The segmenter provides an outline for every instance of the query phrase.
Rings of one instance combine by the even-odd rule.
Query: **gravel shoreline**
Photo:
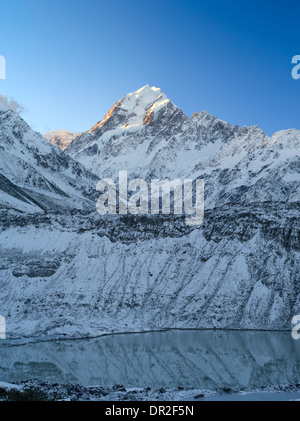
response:
[[[38,380],[31,380],[16,384],[0,382],[0,401],[19,401],[23,400],[44,401],[177,401],[208,400],[235,400],[250,394],[258,395],[261,393],[268,395],[274,400],[273,395],[286,394],[289,396],[299,394],[298,400],[300,397],[300,384],[294,385],[287,385],[270,387],[229,389],[225,387],[220,389],[210,390],[204,390],[180,387],[167,389],[163,388],[156,389],[154,388],[126,388],[122,385],[114,385],[113,387],[101,386],[94,386],[88,387],[75,384],[61,384]]]

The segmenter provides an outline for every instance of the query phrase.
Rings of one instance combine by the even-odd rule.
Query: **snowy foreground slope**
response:
[[[6,317],[8,337],[40,336],[77,336],[96,335],[106,332],[135,331],[174,327],[193,328],[290,329],[292,316],[300,313],[300,229],[299,225],[300,181],[300,130],[281,131],[270,139],[257,127],[232,126],[203,112],[188,118],[159,89],[146,87],[121,99],[94,128],[80,136],[63,152],[29,129],[19,116],[0,108],[0,205],[0,314]],[[187,227],[182,218],[171,216],[100,216],[95,211],[95,185],[99,176],[117,178],[118,170],[128,170],[129,177],[138,176],[149,178],[202,177],[205,181],[205,217],[203,226]]]

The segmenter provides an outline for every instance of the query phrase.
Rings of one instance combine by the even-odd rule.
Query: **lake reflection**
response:
[[[0,380],[10,382],[32,379],[41,379],[59,383],[69,382],[84,385],[107,385],[122,384],[128,387],[175,387],[179,386],[211,389],[221,387],[259,386],[300,383],[300,342],[292,339],[290,332],[273,332],[172,330],[165,332],[157,332],[138,334],[126,334],[106,336],[100,338],[32,343],[21,345],[12,345],[7,341],[0,341]]]

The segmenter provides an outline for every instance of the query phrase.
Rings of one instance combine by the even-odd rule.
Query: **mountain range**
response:
[[[300,233],[299,214],[300,192],[300,131],[296,129],[282,130],[268,138],[257,126],[241,127],[227,123],[203,111],[188,117],[158,88],[147,85],[116,102],[106,115],[89,130],[83,133],[59,131],[42,136],[30,129],[23,119],[4,105],[0,106],[0,313],[6,317],[8,336],[82,337],[111,332],[183,328],[290,329],[292,316],[300,313]],[[168,215],[131,216],[113,215],[100,216],[96,212],[96,184],[100,177],[116,179],[121,170],[127,170],[129,178],[203,178],[205,182],[205,216],[203,226],[187,227],[180,216]]]
[[[112,178],[117,180],[119,170],[127,170],[129,178],[141,177],[145,179],[156,178],[204,178],[206,187],[206,207],[212,207],[231,202],[243,203],[269,201],[282,201],[294,202],[300,200],[300,179],[299,174],[300,158],[298,154],[300,143],[300,131],[295,129],[280,131],[269,138],[257,126],[247,127],[233,126],[205,112],[195,113],[189,118],[176,106],[172,103],[160,89],[147,85],[138,91],[128,94],[111,108],[102,120],[95,124],[89,131],[75,137],[66,150],[67,154],[90,170],[100,178]]]

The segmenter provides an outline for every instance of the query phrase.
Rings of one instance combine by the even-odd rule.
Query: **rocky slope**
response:
[[[149,404],[154,401],[164,402],[185,401],[192,412],[192,406],[187,404],[190,401],[300,401],[300,391],[299,384],[295,385],[294,384],[269,387],[245,388],[218,388],[217,390],[189,388],[185,389],[181,387],[173,388],[134,388],[126,389],[123,385],[117,384],[112,387],[102,386],[94,386],[86,387],[76,384],[59,384],[55,382],[33,380],[29,380],[17,384],[0,382],[0,401],[93,401],[113,402],[107,405],[103,409],[103,415],[109,408],[112,414],[128,416],[128,409],[121,407],[114,403],[118,401],[138,402],[143,401],[150,401]],[[135,418],[141,409],[135,406],[134,409],[129,408],[129,415]],[[175,404],[174,415],[178,415],[179,410]],[[185,413],[190,415],[185,406],[184,408]],[[169,411],[166,406],[165,414]],[[153,416],[155,409],[152,409]]]
[[[78,336],[95,335],[115,331],[137,331],[169,328],[232,328],[255,329],[290,329],[292,317],[300,312],[300,296],[299,273],[300,268],[299,215],[297,207],[280,205],[274,206],[233,207],[229,205],[207,213],[203,227],[195,229],[187,228],[181,220],[160,218],[147,218],[141,222],[138,218],[116,217],[113,222],[94,215],[78,213],[72,216],[54,215],[28,217],[2,214],[0,240],[1,265],[0,270],[1,312],[7,319],[7,333],[12,336]]]

